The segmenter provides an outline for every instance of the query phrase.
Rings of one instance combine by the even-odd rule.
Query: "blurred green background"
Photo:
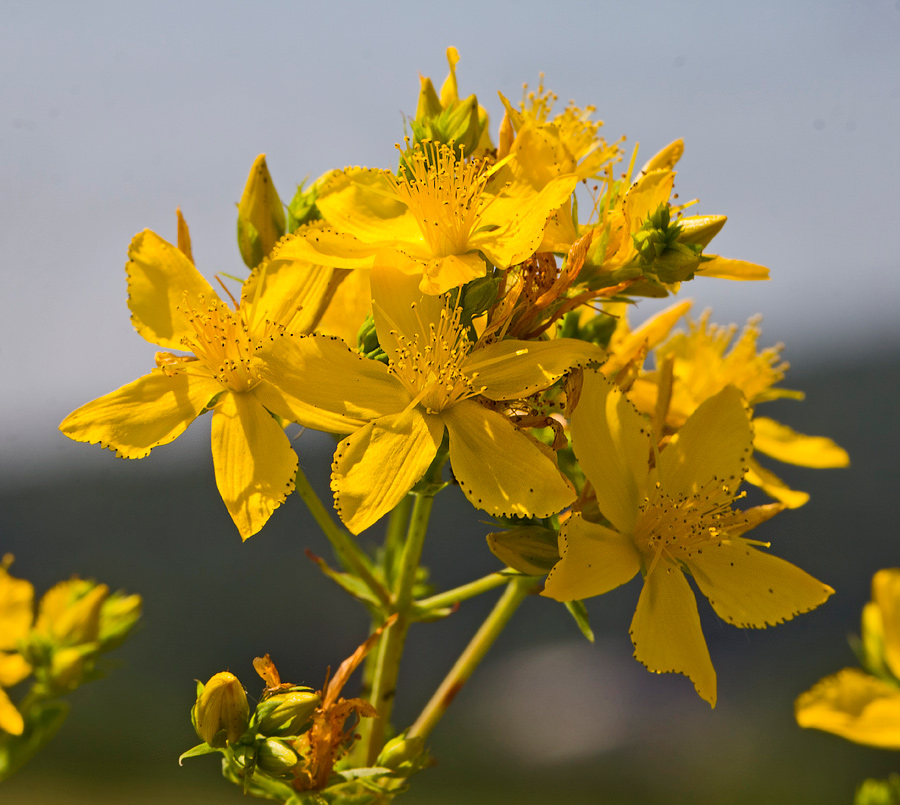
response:
[[[195,680],[229,668],[256,694],[252,658],[269,651],[285,679],[315,686],[366,637],[366,618],[309,563],[303,549],[331,556],[299,500],[288,501],[262,533],[242,545],[215,491],[205,419],[178,441],[135,463],[63,438],[55,427],[70,410],[146,372],[154,352],[129,327],[123,267],[129,238],[146,226],[173,240],[176,205],[188,218],[200,271],[242,272],[234,238],[235,205],[254,157],[264,151],[283,199],[303,177],[348,164],[392,166],[405,115],[415,114],[419,72],[443,81],[447,44],[460,49],[460,93],[476,92],[499,124],[498,88],[513,99],[543,71],[562,99],[597,105],[607,138],[642,142],[639,163],[677,136],[687,141],[676,187],[684,198],[701,197],[697,212],[728,213],[720,253],[769,265],[774,280],[756,284],[698,280],[684,290],[723,324],[764,312],[763,344],[785,340],[793,367],[784,385],[808,392],[807,401],[769,403],[762,412],[807,433],[829,435],[851,453],[851,469],[828,471],[776,468],[813,500],[767,524],[759,537],[838,591],[821,609],[771,630],[739,632],[700,608],[719,682],[719,703],[712,712],[684,677],[651,675],[632,659],[627,629],[639,592],[636,582],[588,604],[598,642],[588,645],[563,609],[546,600],[528,600],[433,736],[437,765],[419,777],[407,801],[413,803],[847,803],[858,781],[899,769],[896,754],[856,746],[794,725],[792,700],[822,676],[856,662],[848,646],[875,569],[898,564],[895,517],[900,373],[898,237],[895,220],[900,118],[900,4],[892,2],[704,3],[421,3],[162,2],[18,2],[0,1],[0,213],[4,236],[0,333],[0,553],[15,553],[14,573],[44,589],[75,572],[145,596],[144,626],[116,655],[112,675],[75,693],[70,718],[50,747],[0,790],[0,800],[19,803],[229,802],[241,795],[219,777],[216,759],[198,757],[179,769],[176,756],[196,742],[189,719]],[[493,602],[485,595],[438,624],[413,628],[395,712],[400,723],[413,719]],[[483,540],[489,528],[451,491],[440,498],[425,556],[437,589],[453,586],[497,568]],[[303,467],[326,497],[330,439],[306,433],[297,441]]]

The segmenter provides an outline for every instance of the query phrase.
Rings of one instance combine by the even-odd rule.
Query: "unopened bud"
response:
[[[490,550],[500,559],[510,567],[528,575],[545,575],[559,561],[558,540],[555,532],[542,526],[521,526],[504,531],[488,534],[487,539]]]
[[[400,735],[387,742],[379,755],[375,765],[381,767],[395,770],[405,763],[414,762],[421,756],[424,746],[424,740],[421,736],[407,737]]]
[[[721,230],[727,221],[727,217],[722,215],[704,215],[700,216],[689,216],[678,219],[678,224],[681,230],[677,241],[687,245],[699,245],[702,249],[706,249],[711,241]]]
[[[238,209],[237,235],[239,248],[245,264],[251,268],[257,266],[269,253],[280,238],[285,234],[286,226],[284,210],[266,165],[265,156],[261,154],[256,159],[251,169]]]
[[[257,727],[258,731],[267,736],[279,734],[288,735],[300,735],[302,728],[306,725],[321,702],[320,696],[310,689],[299,689],[273,695],[259,704],[256,711]]]
[[[299,762],[297,754],[283,741],[273,738],[269,738],[259,743],[257,751],[257,767],[272,775],[284,775],[291,771]]]
[[[239,680],[230,672],[220,672],[213,676],[203,688],[194,706],[192,713],[195,728],[199,737],[211,746],[221,747],[228,743],[236,743],[246,730],[249,722],[249,707],[246,694]]]

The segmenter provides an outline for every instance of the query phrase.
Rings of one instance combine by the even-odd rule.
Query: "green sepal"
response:
[[[583,635],[589,642],[593,643],[595,639],[594,634],[589,624],[588,615],[586,608],[583,601],[577,600],[565,602],[566,608],[572,616]]]
[[[357,350],[365,357],[388,365],[389,357],[380,344],[373,316],[370,312],[361,326],[357,334]]]
[[[316,204],[318,190],[315,185],[307,191],[304,187],[306,179],[298,185],[296,193],[287,208],[287,233],[293,233],[301,226],[323,218]]]
[[[179,756],[178,761],[179,765],[183,765],[183,760],[204,755],[225,752],[224,748],[216,748],[204,742],[186,751]]]

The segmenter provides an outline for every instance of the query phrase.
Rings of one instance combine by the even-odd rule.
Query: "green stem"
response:
[[[366,720],[362,727],[362,743],[366,748],[366,766],[373,765],[384,743],[385,730],[390,720],[400,661],[409,625],[413,599],[413,589],[435,494],[431,490],[413,493],[415,497],[406,539],[401,556],[398,576],[394,586],[394,609],[398,616],[397,620],[382,637],[378,647],[378,656],[373,681],[371,701],[378,713],[378,718]]]
[[[427,738],[460,690],[474,671],[524,598],[536,590],[538,584],[534,577],[515,577],[509,584],[489,615],[456,662],[409,731],[407,738],[418,737]]]
[[[401,553],[410,520],[410,516],[414,500],[414,494],[407,494],[404,498],[392,511],[389,518],[384,547],[383,563],[384,577],[388,580],[388,584],[392,587],[395,582],[396,566],[398,557]]]
[[[301,468],[298,467],[295,484],[297,492],[332,545],[339,560],[348,570],[352,570],[361,579],[386,607],[390,605],[391,599],[390,593],[374,574],[372,562],[360,549],[352,537],[336,523],[313,489]]]
[[[424,599],[417,600],[416,605],[417,610],[432,610],[454,605],[505,584],[509,582],[512,577],[507,574],[496,572],[485,577]]]

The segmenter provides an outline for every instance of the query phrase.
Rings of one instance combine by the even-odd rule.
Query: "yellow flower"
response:
[[[274,333],[308,332],[318,320],[329,292],[333,270],[281,261],[261,264],[243,284],[240,302],[231,307],[217,295],[184,252],[190,250],[186,236],[178,249],[148,229],[133,238],[126,268],[132,321],[139,334],[151,343],[194,354],[156,353],[156,368],[139,379],[74,411],[61,424],[59,429],[73,440],[101,444],[125,458],[144,458],[154,447],[174,441],[202,412],[213,408],[212,447],[217,487],[243,539],[257,532],[293,489],[298,460],[280,423],[271,414],[288,415],[272,385],[259,377],[253,350]]]
[[[751,407],[767,401],[782,398],[802,399],[803,393],[774,387],[784,376],[789,364],[781,361],[781,345],[757,352],[757,343],[760,333],[757,321],[751,320],[739,338],[733,343],[736,327],[721,327],[709,323],[709,310],[697,322],[688,320],[689,332],[676,334],[655,349],[656,371],[647,373],[636,379],[628,395],[640,411],[651,414],[657,409],[660,382],[666,382],[659,368],[671,363],[672,381],[665,423],[670,430],[678,429],[702,402],[729,385],[739,388]],[[753,420],[754,450],[784,462],[812,468],[844,467],[850,463],[847,453],[830,439],[797,433],[772,419],[756,416]],[[751,458],[746,479],[789,507],[798,507],[808,500],[808,494],[791,489],[773,473]]]
[[[32,625],[34,591],[30,582],[12,577],[8,572],[7,568],[12,559],[7,555],[0,567],[0,730],[15,735],[21,735],[24,730],[23,718],[4,690],[20,682],[30,674],[32,668],[17,650],[18,643],[28,635]]]
[[[548,387],[574,367],[604,359],[599,347],[571,339],[540,342],[505,340],[474,350],[459,320],[460,312],[446,306],[442,298],[419,294],[417,279],[389,269],[375,269],[372,278],[374,315],[380,344],[390,359],[389,365],[365,359],[338,340],[321,337],[282,338],[262,348],[263,376],[281,391],[295,421],[318,429],[351,434],[338,445],[333,465],[332,486],[341,518],[353,533],[359,533],[395,506],[424,474],[439,450],[446,429],[449,433],[449,455],[454,474],[467,497],[477,507],[496,515],[546,516],[562,509],[575,498],[573,488],[557,468],[552,452],[514,426],[507,417],[475,399],[480,395],[490,401],[521,400]]]
[[[275,258],[307,260],[316,264],[350,268],[390,266],[420,279],[419,289],[425,294],[439,294],[486,274],[485,258],[494,266],[505,269],[530,257],[540,245],[548,216],[571,196],[578,179],[570,173],[553,179],[538,191],[525,182],[511,182],[497,171],[502,165],[489,169],[479,160],[460,160],[449,146],[426,142],[406,156],[407,171],[400,176],[389,172],[355,167],[332,174],[321,182],[316,204],[328,225],[308,227],[283,240],[274,251]]]
[[[798,724],[802,727],[824,730],[861,744],[892,749],[900,749],[900,569],[880,569],[872,579],[872,601],[864,606],[862,622],[863,640],[863,659],[871,674],[855,668],[847,668],[822,680],[796,700],[795,713]]]
[[[544,594],[559,601],[577,600],[607,592],[642,572],[644,584],[630,630],[636,658],[653,672],[680,672],[690,677],[700,696],[715,706],[716,678],[701,629],[695,596],[684,574],[687,570],[720,617],[736,626],[765,628],[820,605],[833,591],[798,568],[757,548],[764,544],[741,536],[782,508],[778,504],[741,511],[731,509],[752,445],[751,427],[740,392],[730,385],[699,407],[650,467],[648,463],[653,447],[648,423],[617,388],[600,373],[586,373],[579,401],[571,417],[572,442],[580,464],[595,491],[599,509],[610,525],[600,525],[576,513],[565,522],[559,536],[560,559],[547,578]]]
[[[542,75],[537,90],[526,94],[518,110],[504,96],[500,95],[515,136],[509,151],[519,156],[516,162],[524,176],[528,176],[536,186],[542,186],[555,176],[574,172],[579,180],[598,177],[605,165],[619,158],[618,142],[609,146],[598,133],[603,121],[592,121],[591,116],[597,109],[591,105],[581,109],[570,102],[564,111],[551,118],[552,111],[558,96],[544,88]]]

